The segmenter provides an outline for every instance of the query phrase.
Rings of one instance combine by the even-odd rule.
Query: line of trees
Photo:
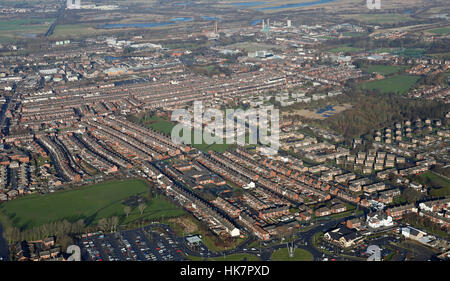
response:
[[[105,232],[110,231],[110,232],[114,232],[118,230],[117,229],[119,222],[119,218],[116,216],[112,216],[114,217],[107,218],[103,218],[99,220],[98,224],[99,228]]]
[[[73,243],[72,235],[79,234],[84,232],[86,228],[84,221],[81,219],[73,223],[66,220],[54,222],[23,230],[13,226],[9,227],[5,227],[3,235],[7,241],[10,245],[17,242],[25,240],[30,241],[34,241],[43,239],[50,236],[56,236],[56,242],[64,248]]]

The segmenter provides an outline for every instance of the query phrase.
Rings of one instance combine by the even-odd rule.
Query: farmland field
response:
[[[21,229],[25,229],[56,221],[64,220],[75,221],[83,218],[86,224],[96,223],[101,218],[115,216],[119,216],[122,223],[130,222],[139,218],[154,218],[163,216],[167,217],[171,216],[173,217],[183,215],[183,211],[163,198],[153,198],[147,202],[147,207],[141,216],[136,207],[132,211],[128,218],[125,218],[123,200],[128,198],[133,195],[144,193],[148,190],[149,186],[143,180],[123,180],[119,181],[111,181],[85,186],[78,189],[57,192],[44,195],[33,195],[0,204],[0,212],[9,217],[13,224]]]

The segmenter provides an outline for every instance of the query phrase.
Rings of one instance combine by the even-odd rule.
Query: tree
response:
[[[103,218],[99,220],[98,225],[103,231],[106,231],[108,228],[108,223],[106,218]]]
[[[74,233],[78,233],[77,234],[82,232],[85,226],[84,223],[83,219],[81,219],[77,221],[74,226]]]
[[[127,206],[125,206],[124,209],[124,214],[125,212],[127,219],[128,217],[131,212],[131,207]]]
[[[68,246],[73,244],[73,239],[69,236],[65,234],[64,234],[57,237],[57,243],[64,249],[68,247]]]
[[[4,232],[4,236],[8,242],[8,244],[11,244],[20,240],[20,231],[18,228],[14,227],[7,227]]]
[[[149,199],[153,198],[154,196],[154,189],[155,188],[152,187],[148,188],[148,195]]]
[[[119,218],[117,216],[113,216],[111,219],[111,232],[115,232],[119,222]]]
[[[141,216],[143,213],[143,212],[147,206],[145,203],[140,203],[142,204],[139,204],[138,208],[140,212]]]

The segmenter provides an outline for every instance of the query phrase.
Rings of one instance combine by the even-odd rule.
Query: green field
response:
[[[206,261],[260,261],[260,258],[254,255],[248,254],[231,254],[233,255],[229,255],[220,257],[210,258],[206,258]],[[187,258],[192,261],[204,261],[205,259],[204,257],[190,256],[188,254]]]
[[[0,31],[4,32],[19,31],[32,31],[36,29],[48,28],[55,19],[56,18],[46,18],[40,19],[27,18],[23,19],[14,19],[6,21],[0,21]]]
[[[56,19],[52,18],[35,19],[33,18],[25,18],[23,19],[13,19],[6,21],[0,21],[0,41],[5,42],[13,41],[13,40],[21,38],[29,38],[28,34],[39,35],[44,34],[48,29],[52,23]]]
[[[211,258],[207,260],[216,261],[260,261],[260,258],[254,255],[248,254],[233,254],[228,256],[212,258]]]
[[[354,47],[348,46],[341,46],[343,47],[338,47],[327,50],[328,52],[337,53],[344,52],[342,53],[350,52],[348,53],[358,52],[362,51],[362,49]]]
[[[405,67],[404,66],[400,66],[382,65],[363,65],[362,68],[363,69],[368,72],[374,73],[378,73],[382,75],[388,75],[399,72],[405,69]]]
[[[410,21],[414,19],[410,17],[410,16],[402,14],[392,14],[387,13],[383,14],[358,14],[344,15],[343,18],[352,19],[362,22],[372,24],[380,24],[378,25],[387,24],[393,24]]]
[[[394,55],[402,56],[407,57],[419,57],[425,54],[425,49],[421,48],[380,48],[372,50],[372,52],[379,53],[388,53]]]
[[[172,129],[176,124],[163,118],[155,116],[152,116],[146,124],[146,126],[151,128],[156,131],[160,132],[166,135],[171,136]],[[225,151],[231,146],[228,144],[210,144],[203,143],[199,144],[193,144],[192,147],[205,152],[212,150],[220,153]],[[194,132],[191,133],[192,138],[191,139],[191,143],[194,143]]]
[[[95,34],[106,33],[106,31],[102,30],[98,30],[93,28],[86,24],[68,24],[66,25],[56,25],[55,29],[52,35],[52,37],[62,37],[60,38],[78,36],[90,35]]]
[[[154,198],[147,201],[147,207],[141,216],[136,206],[132,211],[128,218],[125,217],[122,201],[133,195],[144,193],[150,188],[143,180],[122,180],[120,181],[111,181],[82,187],[78,189],[57,192],[44,195],[32,195],[22,198],[6,202],[0,205],[0,212],[8,216],[14,225],[22,229],[26,229],[56,221],[60,221],[66,219],[70,221],[75,221],[79,219],[83,219],[87,225],[95,223],[101,218],[115,216],[119,216],[121,224],[129,223],[138,219],[149,219],[163,217],[171,217],[183,215],[183,211],[162,197]]]
[[[449,35],[450,33],[450,27],[442,27],[444,28],[439,28],[428,30],[431,34],[432,33],[440,35]]]
[[[421,184],[427,187],[431,187],[430,195],[440,197],[445,196],[450,196],[450,181],[429,171],[415,177],[415,180],[419,182]]]
[[[163,118],[155,115],[150,118],[151,119],[145,120],[145,124],[146,126],[151,128],[156,131],[160,132],[166,135],[170,136],[172,130],[175,125],[174,123]]]
[[[368,34],[364,32],[343,32],[342,34],[343,36],[356,37],[365,36]]]
[[[416,76],[404,75],[397,75],[392,77],[384,79],[366,82],[365,82],[360,85],[361,89],[366,90],[377,90],[383,93],[388,93],[390,92],[403,94],[409,91],[416,83],[420,77]]]
[[[311,253],[303,249],[297,248],[295,249],[293,258],[289,257],[288,249],[287,248],[283,248],[276,251],[272,254],[271,259],[273,261],[312,261],[313,257]]]

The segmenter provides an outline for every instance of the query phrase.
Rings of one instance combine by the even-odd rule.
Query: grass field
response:
[[[260,261],[260,258],[254,255],[248,254],[231,254],[233,255],[229,255],[220,257],[211,258],[207,258],[206,257],[206,261]],[[204,257],[191,256],[189,255],[188,254],[187,258],[192,261],[204,261],[205,259]]]
[[[39,19],[27,18],[22,19],[13,19],[5,21],[0,21],[0,41],[5,42],[14,41],[15,39],[26,38],[43,34],[47,31],[51,24],[55,19],[53,18],[45,18]]]
[[[276,251],[272,254],[271,259],[273,261],[312,261],[313,257],[311,253],[303,249],[296,248],[294,252],[294,256],[293,257],[289,257],[288,249],[287,248],[283,248]]]
[[[428,30],[428,32],[440,35],[449,35],[450,33],[450,27],[442,27],[444,28],[439,28]]]
[[[147,207],[141,216],[136,206],[132,211],[128,218],[125,218],[123,200],[131,196],[146,192],[149,187],[143,180],[123,180],[121,181],[112,181],[86,186],[73,190],[57,192],[45,195],[33,195],[11,201],[6,202],[0,205],[0,212],[8,216],[15,226],[25,229],[44,224],[65,219],[72,221],[83,219],[87,225],[95,223],[101,218],[115,216],[119,216],[121,225],[142,218],[148,218],[146,219],[184,215],[183,211],[162,197],[153,198],[147,202]]]
[[[248,254],[233,254],[228,256],[212,258],[211,258],[207,260],[216,261],[260,261],[260,258],[254,255]]]
[[[27,31],[31,31],[35,29],[48,28],[55,19],[53,18],[34,19],[32,18],[27,18],[23,19],[13,19],[6,21],[0,21],[0,31],[5,32],[18,31],[23,32]]]
[[[337,53],[343,52],[344,53],[348,52],[350,53],[354,52],[358,52],[362,50],[362,49],[354,47],[348,46],[341,46],[343,47],[338,47],[327,50],[328,52]]]
[[[156,116],[152,116],[147,122],[149,123],[144,124],[148,127],[149,127],[156,131],[161,132],[165,134],[170,136],[172,130],[175,125],[174,123],[167,120],[161,117]]]
[[[424,54],[425,53],[425,49],[421,48],[380,48],[372,50],[372,52],[379,53],[388,53],[394,55],[402,56],[407,57],[418,57]]]
[[[86,24],[69,24],[65,25],[56,25],[55,29],[52,35],[52,37],[63,37],[61,38],[68,37],[81,36],[88,35],[104,33],[108,32],[108,31],[97,29],[95,29]]]
[[[416,83],[419,79],[419,76],[401,75],[396,75],[389,78],[362,83],[360,86],[362,90],[377,90],[383,93],[387,93],[390,92],[403,94],[409,91]]]
[[[353,19],[362,22],[372,24],[393,24],[410,21],[414,19],[409,16],[404,14],[392,14],[387,13],[383,14],[358,14],[344,15],[343,18],[349,19]]]
[[[175,125],[176,124],[172,122],[160,117],[154,116],[152,116],[146,126],[151,128],[156,131],[161,132],[169,136],[171,136],[171,134],[172,130]],[[204,143],[198,144],[194,144],[191,146],[199,150],[206,152],[210,150],[213,150],[220,153],[226,151],[230,146],[229,144],[225,144],[225,140],[223,144],[208,144]],[[194,133],[191,134],[192,138],[191,143],[194,143]]]
[[[415,179],[424,186],[431,187],[430,195],[435,196],[441,197],[444,196],[450,196],[450,181],[433,173],[429,171],[428,172],[418,175]]]
[[[363,69],[368,72],[374,73],[378,73],[382,75],[389,75],[394,73],[399,72],[405,69],[405,67],[404,66],[400,66],[382,65],[363,65],[362,68]]]
[[[367,33],[361,32],[343,32],[342,35],[345,36],[354,37],[358,37],[367,35]]]

